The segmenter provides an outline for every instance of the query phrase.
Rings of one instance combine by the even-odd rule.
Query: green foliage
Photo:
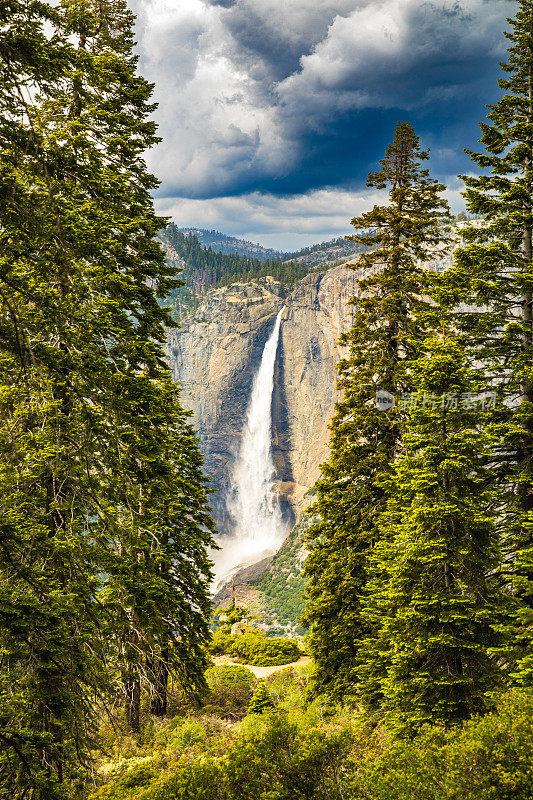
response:
[[[150,693],[162,713],[170,672],[195,694],[204,689],[210,569],[207,553],[213,534],[198,444],[164,360],[162,344],[172,320],[158,302],[180,284],[154,238],[165,222],[154,214],[152,192],[158,182],[146,169],[142,154],[157,141],[150,102],[151,86],[136,73],[137,60],[133,53],[133,17],[122,0],[67,0],[59,4],[20,2],[1,3],[0,104],[0,468],[0,792],[1,796],[63,798],[88,766],[96,724],[103,711],[126,698],[130,724],[138,728],[141,688]]]
[[[410,364],[418,357],[431,307],[425,293],[429,277],[424,265],[446,241],[446,226],[450,218],[446,201],[439,195],[446,188],[431,178],[422,164],[428,157],[409,122],[399,123],[378,172],[369,175],[367,186],[389,190],[389,205],[377,207],[351,222],[358,231],[352,238],[371,250],[360,257],[357,268],[366,268],[366,275],[359,283],[351,331],[342,338],[350,353],[338,366],[339,388],[344,393],[331,424],[331,455],[316,486],[317,501],[310,511],[316,518],[307,535],[309,554],[306,564],[308,603],[303,623],[311,627],[310,645],[317,664],[316,691],[326,691],[338,699],[355,693],[360,680],[357,663],[360,643],[371,630],[361,601],[366,592],[369,559],[376,534],[376,525],[387,499],[386,482],[401,441],[401,414],[395,409],[386,414],[375,406],[376,390],[384,390],[396,396],[411,390]]]
[[[239,685],[244,685],[251,688],[255,680],[252,673],[245,667],[237,665],[222,665],[209,668],[206,673],[206,679],[211,690],[228,688]]]
[[[303,574],[302,563],[305,552],[303,542],[306,526],[306,522],[300,522],[291,531],[279,552],[274,556],[271,564],[265,572],[253,585],[262,593],[267,612],[277,621],[288,620],[295,625],[305,612],[305,598],[307,579]],[[267,631],[267,636],[274,635]]]
[[[120,779],[118,783],[119,787],[128,790],[137,789],[137,788],[146,786],[155,776],[153,765],[149,763],[142,763],[127,771]]]
[[[221,655],[229,652],[233,638],[229,633],[224,630],[217,630],[213,633],[209,648],[209,652],[213,655]]]
[[[156,730],[152,739],[125,758],[128,742],[117,741],[116,758],[103,762],[97,775],[99,800],[129,800],[183,797],[218,798],[222,800],[240,800],[309,798],[315,800],[464,800],[529,800],[533,789],[533,694],[521,690],[494,698],[495,711],[454,726],[427,725],[414,738],[400,737],[354,708],[325,705],[320,697],[308,705],[305,700],[309,669],[290,668],[273,675],[265,682],[278,710],[249,715],[234,725],[205,715],[205,707],[185,719],[176,719]],[[183,731],[193,730],[193,742],[183,748]],[[219,673],[222,683],[231,683],[234,679]],[[137,784],[125,789],[126,784]]]
[[[388,503],[378,523],[366,609],[374,630],[364,643],[361,655],[363,682],[361,693],[368,705],[379,701],[381,710],[388,715],[390,726],[407,726],[411,731],[427,721],[448,723],[462,719],[486,708],[486,695],[502,677],[490,650],[499,642],[496,632],[503,608],[503,598],[494,576],[500,559],[496,527],[497,499],[491,486],[493,474],[486,465],[490,439],[479,428],[484,414],[477,407],[467,408],[452,399],[478,389],[472,371],[467,368],[459,342],[444,334],[423,342],[423,356],[412,366],[413,397],[417,400],[403,424],[403,448],[387,486]]]
[[[214,655],[227,654],[253,665],[259,666],[282,665],[297,660],[300,655],[300,650],[296,641],[284,638],[274,638],[268,637],[258,629],[250,628],[247,633],[239,635],[231,635],[223,631],[214,631],[209,651]]]
[[[215,714],[226,718],[241,719],[245,714],[252,695],[255,682],[253,674],[245,667],[234,665],[225,665],[207,669],[206,676],[210,691],[203,707],[204,713]]]
[[[247,608],[236,606],[233,601],[232,601],[228,607],[215,609],[213,616],[216,622],[221,625],[223,630],[228,632],[234,623],[250,618],[250,613]]]
[[[533,681],[533,647],[531,637],[533,621],[533,186],[533,116],[531,102],[533,87],[533,51],[531,45],[533,10],[530,2],[519,0],[515,18],[510,21],[508,60],[503,66],[504,77],[498,82],[503,95],[499,102],[490,106],[486,121],[480,122],[483,153],[467,151],[483,174],[465,176],[467,208],[481,219],[462,231],[467,244],[456,252],[454,267],[442,275],[440,303],[454,310],[454,324],[461,333],[468,358],[477,363],[486,380],[499,395],[488,429],[494,440],[494,465],[498,478],[499,507],[504,555],[502,562],[503,578],[516,605],[505,626],[508,645],[500,654],[510,665],[518,682],[530,685]]]
[[[274,702],[267,686],[264,682],[260,682],[250,702],[248,709],[248,714],[263,714],[264,712],[275,708]]]
[[[216,743],[210,751],[191,761],[182,759],[168,770],[163,772],[150,784],[126,794],[120,780],[102,788],[93,798],[101,800],[194,800],[256,800],[263,797],[272,800],[293,800],[297,798],[309,798],[313,800],[343,800],[338,788],[338,774],[349,748],[350,736],[348,732],[322,734],[317,730],[306,732],[275,714],[263,714],[248,718],[246,722],[257,719],[259,724],[247,725],[234,740],[227,742],[219,756],[216,752]]]
[[[240,635],[231,635],[215,632],[212,647],[216,648],[216,654],[224,653],[252,665],[261,666],[283,665],[297,660],[300,656],[300,650],[296,641],[284,638],[274,638],[266,637],[264,633],[257,630]]]
[[[463,726],[448,733],[437,727],[428,727],[419,738],[413,741],[403,739],[391,741],[380,756],[370,765],[358,787],[362,796],[378,800],[439,800],[443,798],[467,800],[529,800],[533,791],[533,709],[531,695],[514,694],[501,700],[497,711],[482,718],[474,718]]]
[[[205,741],[206,735],[206,731],[203,725],[197,720],[193,718],[189,718],[184,721],[176,730],[170,741],[171,746],[183,750]]]

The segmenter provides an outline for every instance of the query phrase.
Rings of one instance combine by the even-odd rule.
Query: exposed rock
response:
[[[246,597],[246,602],[241,602],[242,596],[242,592],[253,591],[250,586],[261,577],[270,566],[273,560],[274,556],[267,556],[256,563],[238,570],[233,576],[231,580],[227,582],[218,590],[213,599],[214,606],[224,606],[231,601],[235,592],[235,600],[236,604],[249,608],[249,597]]]
[[[277,312],[284,306],[276,368],[272,411],[273,429],[273,453],[278,481],[277,485],[285,515],[294,519],[308,502],[305,494],[318,477],[320,463],[327,457],[328,425],[337,398],[335,367],[342,353],[338,343],[340,335],[350,327],[351,316],[348,301],[356,292],[356,272],[342,265],[321,273],[313,273],[298,283],[290,296],[283,299],[282,287],[271,278],[263,283],[235,284],[209,292],[196,312],[182,323],[181,328],[171,332],[167,346],[167,354],[175,379],[183,388],[182,400],[185,407],[193,411],[205,459],[205,469],[218,491],[212,503],[220,530],[229,528],[225,500],[238,450],[249,398],[264,346],[271,332]]]
[[[251,386],[276,315],[283,303],[282,299],[265,287],[254,284],[234,284],[208,293],[196,313],[184,321],[180,328],[171,332],[167,345],[167,352],[174,378],[183,389],[182,399],[184,406],[194,411],[194,421],[199,433],[205,461],[205,470],[212,479],[213,488],[218,490],[212,502],[220,529],[226,529],[225,497],[239,445]]]
[[[230,631],[231,635],[240,636],[246,634],[249,626],[247,624],[243,619],[233,624]]]
[[[338,397],[336,386],[336,366],[342,354],[338,342],[340,337],[351,325],[351,309],[348,304],[356,291],[354,270],[341,266],[320,274],[311,274],[301,281],[288,299],[281,326],[281,344],[278,353],[273,402],[273,455],[280,482],[280,491],[297,514],[308,504],[305,494],[312,487],[319,475],[319,466],[327,458],[329,437],[328,424]]]

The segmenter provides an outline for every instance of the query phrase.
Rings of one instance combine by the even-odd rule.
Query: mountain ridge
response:
[[[187,236],[192,235],[197,238],[200,244],[217,252],[229,255],[237,254],[244,256],[255,258],[261,261],[272,260],[287,260],[288,256],[285,252],[263,246],[258,243],[253,242],[220,232],[214,229],[210,230],[204,228],[194,227],[179,227],[177,230]]]
[[[214,229],[210,230],[198,227],[176,227],[177,230],[186,236],[195,236],[202,246],[213,251],[229,255],[237,254],[243,256],[254,258],[260,261],[300,261],[312,266],[331,262],[340,258],[345,258],[355,253],[361,252],[361,247],[342,236],[322,241],[295,251],[283,251],[265,247],[261,244],[223,233]]]

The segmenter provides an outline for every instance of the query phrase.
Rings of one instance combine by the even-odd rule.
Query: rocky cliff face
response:
[[[205,459],[205,468],[216,490],[213,505],[220,530],[228,529],[225,499],[239,445],[253,380],[258,368],[264,346],[271,332],[277,312],[284,307],[276,364],[272,411],[273,454],[284,513],[294,519],[308,502],[305,495],[318,476],[320,463],[327,457],[328,425],[336,399],[335,368],[341,354],[338,344],[339,335],[351,325],[348,301],[355,293],[356,271],[340,266],[321,273],[313,273],[300,282],[288,297],[283,298],[281,287],[276,282],[237,284],[211,291],[194,314],[169,336],[167,354],[176,382],[183,387],[182,401],[185,407],[193,411]]]

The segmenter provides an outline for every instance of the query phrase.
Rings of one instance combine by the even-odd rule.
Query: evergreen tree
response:
[[[256,690],[250,702],[248,710],[248,714],[261,714],[276,707],[273,701],[272,696],[265,682],[261,681],[258,685]]]
[[[141,154],[156,141],[149,100],[151,87],[135,73],[131,15],[121,1],[69,1],[54,9],[42,3],[7,3],[15,11],[1,43],[6,79],[1,96],[2,202],[0,209],[0,360],[1,443],[0,498],[2,517],[0,632],[3,665],[0,722],[0,787],[11,796],[62,797],[70,771],[85,763],[96,718],[113,695],[115,675],[124,673],[131,726],[137,728],[141,680],[152,691],[156,711],[164,713],[168,672],[178,676],[192,695],[203,689],[206,658],[209,566],[206,553],[212,531],[198,445],[163,359],[162,344],[170,319],[161,302],[179,284],[154,238],[164,221],[155,216],[150,193],[158,182],[147,171]]]
[[[0,294],[1,298],[0,357],[2,366],[0,391],[2,458],[0,466],[1,541],[0,562],[1,573],[0,632],[1,649],[0,782],[2,794],[14,796],[54,796],[64,776],[63,763],[75,749],[83,759],[91,717],[88,712],[98,687],[105,686],[105,654],[99,646],[98,625],[91,611],[95,589],[93,552],[88,539],[58,529],[63,508],[54,502],[50,468],[57,454],[53,421],[60,410],[45,369],[38,369],[34,352],[41,344],[38,327],[32,327],[32,315],[37,313],[35,277],[25,269],[24,257],[29,261],[46,244],[49,232],[40,227],[43,220],[35,207],[45,194],[30,176],[35,165],[38,143],[31,114],[31,93],[51,94],[57,90],[75,55],[58,28],[59,11],[41,3],[2,2],[0,116],[0,166],[2,201],[0,208]],[[25,307],[16,285],[24,281],[29,302]],[[78,508],[73,513],[71,531],[80,527]]]
[[[375,630],[361,652],[362,697],[372,703],[379,691],[382,711],[388,714],[392,725],[414,730],[426,722],[453,723],[485,709],[487,692],[498,683],[498,666],[489,651],[498,643],[496,629],[501,619],[502,598],[494,578],[500,559],[496,526],[497,498],[487,460],[491,439],[483,430],[484,406],[491,403],[486,394],[479,394],[475,375],[466,368],[461,344],[444,334],[426,342],[420,359],[412,366],[413,394],[403,402],[412,408],[403,425],[402,451],[387,486],[388,505],[379,519],[366,610]]]
[[[501,65],[505,75],[498,83],[505,93],[499,102],[488,107],[487,122],[480,123],[484,153],[467,152],[484,173],[478,177],[465,176],[467,207],[481,219],[463,232],[470,244],[456,251],[454,268],[444,275],[440,301],[452,307],[464,302],[456,316],[456,328],[462,331],[469,354],[499,393],[500,401],[493,415],[491,429],[497,443],[496,456],[501,498],[500,523],[502,532],[507,585],[516,601],[516,609],[508,625],[509,651],[507,655],[520,682],[531,684],[533,677],[533,647],[530,639],[533,622],[533,233],[533,9],[530,2],[519,0],[516,17],[510,21],[508,61]]]
[[[430,306],[424,295],[427,279],[424,264],[442,244],[449,215],[446,201],[439,196],[445,187],[430,177],[422,162],[428,158],[409,122],[397,124],[393,142],[389,145],[379,171],[369,175],[367,186],[389,191],[389,205],[376,207],[351,222],[359,232],[350,238],[371,250],[360,257],[356,266],[365,275],[359,282],[360,297],[355,299],[352,329],[341,341],[350,351],[339,367],[339,388],[344,392],[331,424],[331,455],[316,486],[317,500],[312,509],[319,519],[310,527],[307,540],[310,552],[305,569],[309,579],[305,623],[311,627],[310,643],[317,665],[316,689],[340,698],[354,692],[358,677],[356,663],[361,640],[370,631],[361,603],[366,590],[368,560],[376,535],[375,524],[385,504],[384,478],[390,475],[400,440],[399,416],[394,412],[386,414],[376,407],[376,392],[381,389],[394,395],[410,390],[410,377],[407,366],[417,355],[424,335],[424,318]]]

